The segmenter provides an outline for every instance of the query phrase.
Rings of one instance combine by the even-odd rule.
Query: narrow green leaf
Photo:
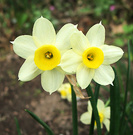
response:
[[[123,124],[125,116],[126,111],[127,99],[128,88],[129,84],[130,70],[131,63],[130,54],[130,41],[128,41],[128,61],[127,74],[126,84],[125,95],[124,100],[123,111],[121,121],[121,125],[120,128],[121,126],[120,131],[121,133],[123,129]]]
[[[100,122],[99,115],[96,104],[96,100],[95,100],[90,84],[86,89],[88,96],[91,97],[90,100],[93,111],[95,120],[96,120],[97,126],[97,131],[98,135],[101,135],[101,126]]]
[[[133,132],[131,132],[131,127],[129,126],[128,119],[126,119],[128,120],[124,119],[124,123],[122,124],[124,124],[122,132],[120,135],[132,135]]]
[[[24,110],[29,113],[33,118],[45,128],[47,133],[49,134],[47,135],[54,135],[54,134],[48,125],[45,123],[38,117],[32,112],[26,109]]]
[[[78,135],[78,126],[77,113],[77,104],[76,95],[73,89],[73,87],[71,84],[72,96],[72,115],[73,129],[73,135]]]
[[[120,117],[120,97],[119,86],[118,77],[114,68],[113,67],[115,74],[115,79],[113,83],[114,86],[111,85],[110,88],[110,102],[111,112],[110,127],[110,135],[119,135],[119,131]]]
[[[18,135],[21,135],[20,127],[19,126],[18,120],[15,116],[14,120],[15,118],[16,128],[17,126],[17,131]]]

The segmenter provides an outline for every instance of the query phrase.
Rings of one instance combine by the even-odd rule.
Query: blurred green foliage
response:
[[[50,8],[50,5],[47,5],[47,3],[42,1],[41,2],[38,0],[29,1],[27,0],[19,1],[21,0],[1,0],[1,6],[2,8],[0,14],[0,21],[2,22],[1,26],[5,33],[12,33],[12,31],[20,31],[18,32],[26,31],[24,32],[29,33],[29,30],[33,27],[33,23],[34,23],[36,19],[42,16],[43,16],[51,21],[56,26],[58,23],[58,21],[53,17],[49,8]],[[8,31],[10,26],[11,30],[12,28],[11,32]]]
[[[132,40],[133,38],[133,24],[128,24],[130,25],[127,24],[125,25],[123,25],[123,33],[121,33],[117,34],[115,40],[114,39],[114,44],[119,46],[122,47],[125,45],[125,41],[130,40]]]
[[[80,18],[84,17],[82,16],[87,16],[95,21],[96,20],[102,20],[105,25],[106,25],[112,22],[116,24],[123,23],[126,19],[127,23],[127,28],[125,25],[124,28],[125,34],[130,34],[133,30],[133,26],[128,26],[129,23],[131,23],[131,19],[133,15],[132,10],[133,3],[128,0],[113,0],[109,1],[105,0],[94,0],[96,1],[87,0],[81,1],[83,0],[69,0],[65,1],[61,0],[47,0],[43,1],[37,0],[22,0],[24,1],[16,0],[0,0],[1,5],[0,12],[0,22],[2,22],[1,26],[0,26],[5,32],[10,34],[15,31],[15,33],[19,31],[20,33],[24,31],[29,34],[29,30],[31,31],[32,26],[36,19],[42,16],[48,19],[53,23],[56,28],[62,23],[64,23],[72,21],[78,23],[79,23]],[[123,43],[119,40],[115,41],[120,45]],[[11,29],[8,28],[10,27]]]

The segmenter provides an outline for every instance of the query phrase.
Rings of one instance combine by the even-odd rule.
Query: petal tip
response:
[[[44,18],[41,14],[41,17],[39,18]]]
[[[61,63],[56,66],[60,66],[61,68],[62,64]]]
[[[50,95],[54,92],[50,92],[49,95]]]
[[[11,44],[14,44],[14,41],[10,41]]]
[[[111,82],[110,84],[113,86],[115,85]]]
[[[101,20],[99,24],[102,25],[102,21]]]
[[[78,26],[78,24],[74,25],[75,28],[79,27]]]

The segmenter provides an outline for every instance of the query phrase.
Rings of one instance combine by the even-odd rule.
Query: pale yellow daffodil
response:
[[[69,83],[65,83],[63,84],[62,84],[60,88],[58,90],[61,95],[62,100],[63,99],[67,99],[70,103],[72,99],[71,98],[71,85]]]
[[[33,29],[32,36],[28,35],[23,35],[18,37],[12,42],[13,44],[13,50],[14,50],[16,54],[25,59],[26,59],[24,63],[20,69],[18,74],[19,80],[24,81],[29,81],[33,79],[40,74],[41,74],[41,82],[43,89],[50,93],[51,93],[57,90],[61,85],[63,81],[65,76],[65,72],[61,69],[60,64],[60,62],[62,58],[62,54],[67,50],[71,48],[70,43],[70,36],[71,36],[73,32],[77,31],[77,30],[76,26],[72,24],[68,24],[64,25],[56,35],[55,30],[51,22],[45,18],[41,17],[37,19],[34,25]]]
[[[110,121],[110,107],[105,107],[104,102],[102,100],[98,100],[97,107],[99,115],[100,122],[101,124],[101,128],[103,128],[103,123],[108,131],[109,131]],[[92,112],[92,107],[90,101],[88,101],[88,108],[87,109],[88,111],[82,114],[80,118],[80,121],[85,124],[91,124]],[[96,128],[96,121],[95,123],[95,130]]]
[[[62,69],[67,72],[70,73],[76,73],[76,75],[77,81],[81,88],[83,89],[87,87],[90,83],[92,79],[98,83],[102,85],[105,85],[112,84],[113,81],[115,76],[114,77],[114,72],[110,64],[112,64],[119,60],[122,56],[123,55],[123,51],[121,48],[110,45],[108,45],[104,44],[105,36],[105,31],[104,26],[100,23],[91,27],[89,31],[87,32],[86,36],[80,31],[76,32],[71,36],[70,40],[72,48],[72,49],[65,52],[62,58],[61,65]]]

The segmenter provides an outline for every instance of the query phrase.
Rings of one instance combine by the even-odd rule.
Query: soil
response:
[[[33,80],[29,82],[24,83],[20,81],[18,81],[18,77],[17,77],[19,69],[24,61],[24,60],[20,58],[12,51],[6,51],[1,49],[0,56],[1,54],[0,65],[0,119],[0,135],[17,135],[17,130],[14,118],[16,117],[18,119],[21,130],[22,135],[47,135],[46,131],[26,112],[25,113],[25,109],[27,109],[33,112],[45,122],[49,125],[55,134],[56,135],[72,135],[72,128],[71,107],[71,103],[65,100],[61,99],[60,95],[58,92],[54,92],[54,93],[50,95],[42,89],[40,82],[40,76],[37,77]],[[84,135],[88,134],[89,128],[89,126],[87,125],[82,124],[79,120],[81,114],[87,110],[87,100],[79,100],[77,104],[78,104],[78,115],[79,135],[85,134]]]
[[[18,135],[15,121],[15,117],[17,118],[21,129],[21,134],[24,135],[47,135],[46,130],[40,126],[26,111],[25,113],[25,109],[27,109],[33,112],[47,124],[48,124],[55,134],[56,135],[72,135],[72,116],[71,103],[66,100],[63,100],[58,92],[54,92],[54,93],[50,95],[45,91],[42,88],[40,80],[40,76],[37,77],[31,81],[25,83],[18,80],[18,73],[20,68],[24,61],[25,60],[21,58],[16,55],[13,51],[12,46],[9,41],[15,38],[13,33],[10,37],[1,37],[0,42],[0,135]],[[87,100],[81,100],[81,99],[77,101],[78,117],[78,125],[79,135],[88,135],[89,133],[89,125],[85,125],[80,122],[80,118],[81,114],[87,111]],[[104,99],[109,97],[108,96],[108,92],[101,89],[100,92],[101,92]],[[79,29],[81,29],[85,32],[82,25],[84,24],[82,21],[79,25]],[[105,126],[103,130],[103,135],[105,132]],[[85,25],[86,23],[86,19],[85,21]],[[84,91],[84,95],[86,94]],[[67,81],[67,79],[64,80]]]

